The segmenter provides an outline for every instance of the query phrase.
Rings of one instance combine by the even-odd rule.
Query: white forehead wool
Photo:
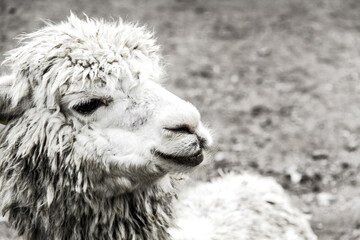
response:
[[[49,23],[43,28],[33,33],[23,35],[19,37],[21,46],[7,53],[7,57],[4,63],[9,65],[16,77],[13,87],[13,104],[15,105],[31,91],[38,97],[35,101],[48,105],[54,105],[56,100],[49,97],[55,94],[62,95],[71,92],[100,87],[120,88],[125,91],[145,80],[157,81],[161,78],[162,70],[160,54],[152,33],[136,24],[126,23],[121,20],[114,22],[108,22],[86,18],[81,20],[72,14],[67,20],[58,25],[53,25]]]

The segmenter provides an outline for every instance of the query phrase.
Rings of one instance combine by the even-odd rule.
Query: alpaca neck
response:
[[[112,239],[161,240],[170,238],[167,229],[172,219],[172,184],[168,184],[167,190],[155,182],[147,184],[122,194],[107,196],[98,192],[96,186],[100,184],[96,177],[108,176],[105,170],[102,174],[89,172],[91,170],[98,170],[98,166],[92,166],[96,161],[82,161],[82,165],[76,166],[64,160],[71,152],[72,141],[64,145],[63,155],[58,155],[52,148],[53,154],[45,151],[47,145],[41,142],[22,141],[23,136],[29,134],[36,136],[30,130],[14,126],[18,123],[14,122],[0,134],[1,143],[0,150],[0,199],[0,209],[3,214],[8,214],[9,224],[27,239]],[[106,182],[99,189],[108,190]],[[7,137],[17,134],[20,138],[16,139]],[[162,179],[168,178],[168,183],[172,182],[168,176],[161,176]],[[111,191],[116,190],[117,184]],[[134,180],[138,176],[133,174]],[[19,130],[16,134],[15,129]]]
[[[160,240],[171,239],[167,231],[172,219],[172,211],[171,207],[172,195],[155,186],[146,189],[134,191],[135,192],[120,195],[116,197],[103,199],[97,198],[89,199],[88,197],[80,194],[68,192],[64,192],[65,195],[58,199],[54,200],[50,207],[43,203],[47,201],[40,196],[39,200],[30,205],[26,205],[25,202],[17,201],[4,207],[3,211],[9,213],[9,222],[19,233],[24,235],[26,239],[137,239]],[[17,198],[26,199],[26,195],[17,194]],[[42,191],[41,190],[27,190],[23,193],[28,193],[32,191]]]
[[[18,234],[25,236],[25,239],[110,239],[162,240],[170,239],[167,229],[171,223],[172,215],[172,190],[166,190],[158,184],[150,184],[145,187],[126,193],[111,197],[105,197],[96,192],[92,192],[90,187],[84,192],[75,190],[76,180],[74,173],[62,172],[58,171],[54,173],[46,163],[49,159],[40,159],[33,165],[32,159],[12,158],[5,156],[10,161],[2,161],[0,167],[0,195],[3,201],[0,206],[1,211],[8,214],[10,225],[17,230]]]

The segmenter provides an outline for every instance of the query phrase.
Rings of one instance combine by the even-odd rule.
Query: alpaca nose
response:
[[[192,126],[187,124],[183,124],[181,125],[177,125],[173,127],[165,127],[164,129],[172,133],[179,134],[188,134],[195,135],[198,141],[197,141],[196,145],[199,144],[199,146],[201,149],[208,148],[211,144],[211,136],[205,136],[207,135],[207,131],[202,129],[197,131],[194,126]],[[205,132],[203,135],[202,133],[205,131]]]
[[[199,111],[191,104],[180,99],[174,97],[172,104],[167,104],[167,107],[162,107],[158,116],[159,117],[157,122],[159,123],[162,129],[166,130],[167,133],[172,134],[185,134],[183,135],[195,134],[198,130],[201,124],[200,115]]]

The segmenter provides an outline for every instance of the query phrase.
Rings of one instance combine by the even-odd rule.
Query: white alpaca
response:
[[[200,121],[200,115],[195,107],[164,89],[158,82],[162,75],[161,57],[151,34],[142,28],[122,22],[112,23],[87,19],[83,21],[72,15],[67,21],[57,25],[51,25],[23,37],[21,46],[9,52],[6,62],[12,69],[12,75],[0,79],[0,121],[7,124],[0,134],[0,208],[3,214],[7,214],[10,226],[26,239],[172,239],[169,232],[179,239],[184,239],[172,223],[175,188],[179,175],[192,170],[204,160],[205,150],[212,144],[211,136]],[[256,238],[247,221],[249,211],[257,210],[258,194],[245,189],[240,177],[228,181],[234,187],[230,190],[237,195],[234,211],[234,219],[219,219],[219,229],[213,233],[199,230],[197,239],[268,239],[273,229],[282,229],[277,238],[285,240],[294,223],[278,222],[284,213],[281,209],[291,209],[290,216],[300,221],[295,228],[301,230],[297,239],[312,239],[311,230],[300,214],[288,207],[287,199],[271,205],[258,218],[259,236]],[[273,194],[276,198],[285,199],[284,193],[262,188],[253,190]],[[253,210],[241,209],[243,199],[254,204]],[[212,214],[221,217],[223,211],[210,205]],[[228,235],[221,235],[231,223],[235,226]],[[188,195],[188,199],[194,197],[197,191],[207,194],[200,187]],[[196,203],[192,206],[205,213],[200,207]],[[246,178],[250,185],[254,182],[251,178]],[[240,182],[237,189],[233,181]],[[271,183],[274,188],[279,188],[277,184]]]
[[[174,208],[176,210],[175,219],[177,227],[170,229],[172,235],[178,240],[229,240],[233,239],[248,240],[312,240],[316,239],[309,225],[307,217],[292,206],[289,199],[280,185],[276,183],[273,179],[246,174],[239,175],[229,174],[208,183],[197,183],[190,188],[180,193],[179,198]]]

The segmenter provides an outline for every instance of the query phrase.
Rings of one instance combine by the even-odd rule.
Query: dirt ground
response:
[[[15,36],[23,32],[29,32],[44,25],[40,19],[49,19],[55,22],[65,19],[71,10],[79,16],[83,12],[93,17],[134,20],[147,25],[155,31],[167,62],[168,80],[165,85],[179,96],[190,101],[200,109],[203,119],[213,130],[216,140],[212,163],[199,171],[197,178],[205,180],[228,171],[240,172],[249,171],[275,177],[291,195],[296,205],[303,211],[312,215],[312,227],[321,240],[351,240],[360,239],[360,158],[359,154],[360,132],[360,0],[274,0],[270,1],[256,0],[99,0],[90,1],[84,0],[45,1],[0,0],[0,54],[16,46]]]

